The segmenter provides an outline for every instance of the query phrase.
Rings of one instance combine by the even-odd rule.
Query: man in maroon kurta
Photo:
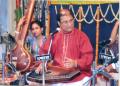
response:
[[[91,66],[93,59],[93,50],[89,40],[87,36],[84,32],[77,30],[79,29],[74,28],[74,20],[72,16],[68,10],[66,9],[61,9],[58,18],[60,21],[60,31],[54,35],[55,36],[51,39],[53,40],[52,44],[51,51],[50,51],[53,58],[53,62],[52,65],[57,66],[64,68],[76,68],[80,70],[82,72],[79,75],[67,83],[66,83],[65,82],[65,86],[71,86],[68,83],[72,83],[81,81],[82,80],[86,77],[90,77],[91,75]],[[46,42],[45,45],[44,50],[47,54],[49,45],[51,38],[52,37],[49,37]],[[82,83],[81,85],[78,86],[82,86]],[[54,85],[57,86],[57,84]]]

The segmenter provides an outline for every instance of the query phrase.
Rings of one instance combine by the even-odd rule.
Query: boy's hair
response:
[[[35,20],[31,22],[30,25],[30,31],[32,28],[32,26],[34,23],[38,25],[42,28],[43,26],[42,22],[39,21],[39,20]]]

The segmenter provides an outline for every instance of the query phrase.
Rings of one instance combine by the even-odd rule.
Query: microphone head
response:
[[[58,32],[60,32],[60,28],[59,27],[55,29],[57,30],[52,33],[51,32],[51,36],[53,36]]]
[[[56,29],[59,33],[60,29],[58,26]]]

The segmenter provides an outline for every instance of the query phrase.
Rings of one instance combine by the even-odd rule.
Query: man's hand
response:
[[[41,64],[36,68],[35,72],[37,73],[42,72],[42,64]]]
[[[23,25],[24,22],[25,24],[25,16],[24,16],[19,20],[18,24],[19,26]]]
[[[112,71],[110,70],[114,70],[113,69],[112,65],[108,65],[105,69],[105,71],[110,72]]]
[[[77,61],[75,60],[73,60],[67,57],[65,57],[64,62],[64,66],[67,68],[73,68],[77,67]]]

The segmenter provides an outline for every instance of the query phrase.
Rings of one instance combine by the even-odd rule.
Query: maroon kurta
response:
[[[62,31],[55,34],[54,36],[52,45],[51,50],[51,54],[54,59],[54,63],[53,64],[57,66],[65,67],[64,63],[63,62],[65,58],[66,57],[71,59],[77,61],[77,65],[80,70],[81,70],[81,74],[79,76],[72,80],[73,81],[77,81],[82,79],[86,76],[91,76],[91,66],[93,59],[93,50],[89,40],[87,36],[83,32],[76,29],[75,28],[72,32],[67,34],[63,34],[63,32]],[[44,51],[46,51],[47,52],[50,40],[49,37],[45,44]]]

